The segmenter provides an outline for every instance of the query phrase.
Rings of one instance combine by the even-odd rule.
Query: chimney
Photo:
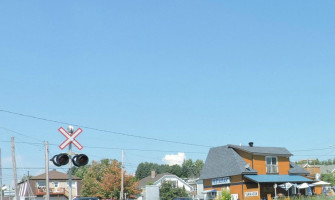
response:
[[[151,172],[151,178],[155,178],[156,174],[156,172],[157,171],[153,170]]]
[[[253,147],[253,142],[249,142],[249,146],[252,147]]]

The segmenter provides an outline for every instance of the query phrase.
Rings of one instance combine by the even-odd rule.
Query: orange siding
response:
[[[258,184],[256,183],[254,183],[246,179],[244,179],[245,184],[243,186],[243,199],[246,200],[260,200],[260,188]],[[245,196],[246,192],[258,192],[258,196],[254,196],[248,197]]]
[[[230,188],[231,194],[238,194],[238,199],[242,200],[260,200],[261,194],[260,186],[258,184],[250,182],[249,180],[242,180],[242,175],[238,175],[234,176],[231,176],[230,179],[231,184],[229,188]],[[235,149],[236,152],[242,157],[245,162],[251,164],[249,165],[259,173],[256,174],[266,174],[266,162],[265,157],[267,156],[255,155],[239,150]],[[278,156],[278,172],[283,175],[287,175],[290,168],[289,159],[290,158]],[[216,186],[212,187],[212,179],[205,179],[204,184],[205,190],[217,189],[215,190],[220,191],[227,186],[222,186],[218,187]],[[246,192],[258,192],[258,196],[245,197]],[[267,194],[269,191],[261,191]]]
[[[258,174],[266,174],[266,167],[265,156],[254,155],[254,169],[257,170]]]
[[[238,199],[242,199],[242,185],[234,185],[234,184],[230,186],[230,190],[231,194],[238,194]],[[231,183],[241,183],[242,181],[242,175],[238,175],[236,176],[232,176],[231,179]]]
[[[322,190],[323,186],[315,186],[314,192],[316,193],[314,194],[322,194]]]
[[[236,150],[236,151],[243,159],[246,163],[249,163],[252,168],[258,171],[258,174],[267,174],[266,171],[266,162],[265,158],[266,156],[257,155],[253,155],[250,153],[245,152],[240,150]],[[278,166],[279,174],[287,175],[290,168],[289,162],[289,158],[287,157],[282,157],[278,156]]]
[[[279,174],[286,175],[288,175],[288,172],[290,168],[289,159],[288,157],[278,157],[278,164]]]
[[[237,175],[235,176],[231,176],[230,179],[231,184],[229,188],[232,195],[233,194],[238,194],[238,199],[243,200],[241,199],[248,200],[260,200],[260,194],[261,196],[259,185],[255,183],[251,183],[248,179],[246,184],[244,179],[243,181],[242,179],[242,175]],[[222,186],[216,187],[218,186],[212,186],[212,179],[206,179],[205,178],[204,183],[205,190],[209,190],[216,189],[217,191],[221,191],[223,189],[227,187],[228,186]],[[245,193],[248,192],[258,192],[258,196],[245,197]]]
[[[205,187],[207,191],[207,187],[208,187],[212,186],[212,179],[206,179],[204,180],[203,181],[203,182],[204,189]]]

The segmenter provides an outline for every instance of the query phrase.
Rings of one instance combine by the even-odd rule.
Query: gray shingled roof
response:
[[[333,173],[333,172],[335,169],[335,165],[315,165],[320,167],[321,174],[324,174]]]
[[[289,174],[292,175],[307,175],[311,174],[309,172],[305,170],[301,167],[297,165],[293,162],[290,162],[290,167]]]
[[[247,152],[252,153],[255,155],[272,155],[289,157],[293,155],[287,149],[283,147],[255,147],[245,146],[231,145],[227,145],[232,148],[241,150]]]
[[[251,168],[246,168],[247,164],[242,158],[241,156],[236,153],[233,149],[228,146],[222,146],[220,147],[215,147],[211,148],[207,156],[204,167],[201,173],[200,179],[208,179],[222,177],[237,175],[242,174],[257,174],[257,171]]]
[[[145,186],[149,183],[154,183],[161,178],[166,175],[171,175],[175,176],[175,175],[168,173],[161,173],[163,174],[158,174],[153,178],[150,176],[144,178],[139,181],[137,187],[140,188],[144,187]]]
[[[53,171],[49,171],[49,179],[52,180],[68,180],[68,175],[64,173],[56,171],[57,170],[51,170]],[[46,179],[46,175],[45,173],[37,176],[35,176],[31,177],[30,180],[44,180]],[[72,179],[75,180],[81,180],[81,178],[74,176],[72,176]]]

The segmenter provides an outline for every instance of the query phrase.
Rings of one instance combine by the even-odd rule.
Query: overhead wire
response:
[[[11,111],[2,109],[0,109],[0,112],[11,114],[24,117],[50,122],[59,124],[63,124],[76,126],[91,130],[118,135],[137,138],[142,139],[151,140],[161,142],[171,143],[184,145],[195,146],[211,148],[213,146],[206,145],[189,143],[170,140],[162,139],[151,137],[142,136],[131,134],[113,131],[103,129],[87,126],[74,123],[72,123],[56,120],[39,117],[32,115],[25,114]]]
[[[167,153],[167,152],[174,153],[179,152],[181,151],[166,150],[148,149],[129,148],[113,147],[92,146],[86,146],[85,144],[85,148],[98,149],[103,149],[108,150],[106,149],[115,150],[121,150],[134,151],[153,152],[158,152]],[[35,139],[40,142],[31,142],[19,141],[15,141],[15,143],[22,144],[39,145],[40,145],[44,146],[44,142],[35,138]],[[7,128],[4,129],[6,129],[11,131],[12,132],[22,136],[34,138],[34,137],[29,136]],[[207,152],[202,152],[182,151],[185,153],[203,154],[207,154]],[[60,146],[57,144],[49,143],[50,146]],[[6,142],[10,143],[12,141],[7,140],[5,141],[0,141],[1,142],[8,143]],[[4,127],[0,127],[0,128],[4,128]]]

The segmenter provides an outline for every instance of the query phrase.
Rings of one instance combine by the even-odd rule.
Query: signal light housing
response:
[[[69,158],[68,154],[64,153],[63,153],[53,156],[53,158],[49,160],[53,162],[53,164],[59,167],[60,166],[68,164],[69,160]]]
[[[73,164],[78,167],[84,166],[84,165],[88,164],[89,160],[88,156],[87,156],[84,154],[77,154],[79,155],[75,155],[72,159]]]

